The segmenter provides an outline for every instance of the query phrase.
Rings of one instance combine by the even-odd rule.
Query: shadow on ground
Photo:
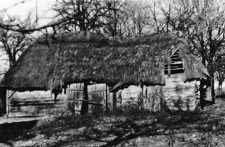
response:
[[[174,135],[184,133],[186,134],[191,133],[198,132],[205,135],[202,135],[200,140],[190,140],[192,139],[187,140],[183,139],[182,143],[186,141],[186,144],[197,146],[198,144],[202,144],[209,139],[207,134],[224,134],[225,130],[225,126],[222,122],[222,119],[215,118],[209,117],[201,112],[180,112],[175,114],[171,114],[168,116],[162,116],[155,118],[154,122],[148,123],[143,123],[138,120],[127,120],[123,122],[115,123],[110,126],[109,129],[103,129],[99,126],[91,127],[87,129],[84,133],[84,135],[88,140],[92,140],[100,142],[104,142],[104,144],[100,147],[116,146],[127,142],[133,139],[142,137],[159,136],[166,136],[169,145],[175,143]],[[129,146],[138,146],[133,141],[133,144],[129,144]]]
[[[1,124],[0,127],[0,142],[2,143],[6,143],[7,145],[7,142],[16,138],[19,136],[21,136],[28,139],[34,137],[32,136],[26,135],[26,132],[32,128],[36,125],[37,121],[30,121],[28,122],[23,122],[9,123]]]
[[[221,98],[217,98],[218,102],[204,110],[188,111],[169,111],[157,113],[145,113],[142,111],[130,111],[126,113],[126,115],[101,116],[96,118],[91,115],[89,116],[75,116],[64,114],[58,117],[49,118],[45,120],[41,120],[37,126],[36,121],[12,124],[5,124],[0,126],[0,142],[10,145],[10,141],[24,140],[24,143],[32,142],[28,145],[41,146],[47,146],[51,147],[58,146],[99,146],[103,147],[114,146],[120,147],[125,146],[153,146],[157,147],[168,146],[188,146],[192,147],[205,146],[225,146],[225,101]],[[161,145],[156,146],[156,143]]]

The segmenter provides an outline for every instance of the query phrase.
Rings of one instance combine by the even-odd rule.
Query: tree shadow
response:
[[[15,139],[19,136],[22,136],[22,138],[27,138],[25,139],[33,138],[32,134],[27,134],[25,133],[36,125],[37,121],[35,120],[36,121],[23,122],[9,123],[1,124],[0,127],[0,142],[5,143],[9,142],[11,140]]]
[[[96,127],[95,128],[91,127],[84,133],[85,138],[91,140],[102,142],[106,143],[100,147],[116,146],[121,143],[140,137],[158,136],[162,135],[171,136],[171,132],[174,135],[183,132],[188,133],[193,132],[214,133],[219,133],[224,134],[225,130],[223,125],[221,123],[221,119],[209,119],[201,112],[194,111],[196,112],[179,112],[176,114],[168,114],[155,118],[152,122],[146,123],[140,123],[136,120],[127,119],[126,121],[112,124],[112,126],[107,130],[102,130]]]
[[[225,99],[225,93],[224,92],[218,95],[216,95],[216,98]]]

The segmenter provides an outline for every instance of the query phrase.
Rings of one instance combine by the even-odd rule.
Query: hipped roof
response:
[[[17,62],[9,70],[5,75],[0,85],[9,89],[21,91],[30,90],[44,90],[56,88],[62,85],[66,85],[74,83],[89,82],[106,83],[109,85],[114,85],[117,83],[121,82],[129,84],[137,84],[141,81],[147,85],[165,85],[164,72],[164,63],[169,61],[169,52],[175,48],[183,49],[187,46],[182,42],[178,40],[171,34],[157,34],[135,37],[137,38],[109,38],[102,35],[88,32],[79,32],[81,33],[63,34],[49,38],[41,37],[23,53]],[[191,60],[196,56],[190,55],[183,51],[182,53],[185,60],[188,76],[186,76],[186,80],[204,78],[208,73],[204,66],[197,60]],[[189,59],[195,63],[191,65],[197,65],[192,68],[189,67]],[[199,73],[197,74],[191,74],[191,70]]]

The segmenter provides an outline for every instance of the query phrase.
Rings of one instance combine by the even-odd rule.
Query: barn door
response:
[[[104,110],[108,111],[108,94],[109,94],[108,90],[109,90],[106,84],[97,84],[89,85],[88,84],[87,89],[85,89],[85,85],[83,83],[81,84],[72,84],[68,89],[67,93],[68,109],[73,112],[73,111],[76,112],[80,113],[82,109],[82,111],[84,111],[84,107],[87,105],[88,108],[85,108],[85,111],[88,110],[88,112],[101,111],[104,109]],[[85,95],[84,90],[88,90],[87,91],[89,96],[85,96]]]
[[[67,100],[68,108],[71,112],[80,113],[81,111],[82,104],[83,100],[83,94],[84,96],[83,92],[84,88],[84,83],[80,83],[78,84],[74,84],[70,85],[68,89],[67,90]]]
[[[92,85],[89,85],[88,88],[89,107],[89,110],[93,112],[105,110],[108,111],[108,94],[109,94],[107,85],[105,84],[96,84]]]

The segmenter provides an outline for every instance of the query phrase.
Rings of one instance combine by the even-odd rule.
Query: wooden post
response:
[[[6,97],[7,99],[6,94],[6,89],[4,88],[0,88],[0,116],[7,114],[6,113]]]
[[[113,101],[112,99],[113,103],[113,113],[115,113],[117,108],[117,92],[113,92]]]
[[[215,94],[214,81],[214,77],[211,78],[211,84],[210,82],[211,86],[211,92],[212,100],[212,104],[215,104]]]
[[[204,79],[201,79],[200,82],[200,89],[199,87],[200,91],[200,103],[201,109],[204,109],[205,104],[204,101],[205,92],[204,85]]]
[[[88,112],[88,88],[86,87],[88,87],[87,83],[84,83],[84,88],[83,92],[84,90],[83,95],[84,101],[82,103],[81,111],[81,115],[87,114]]]
[[[169,78],[171,74],[171,67],[169,63],[168,65],[168,74]]]
[[[106,87],[106,113],[108,116],[108,93],[107,84]]]
[[[7,95],[6,100],[6,115],[8,118],[9,114],[9,90],[7,90],[6,95]]]
[[[10,108],[10,103],[9,99],[14,95],[16,91],[14,91],[10,94],[9,95],[9,90],[7,90],[7,94],[5,95],[7,95],[6,100],[6,114],[8,118],[9,114]]]

